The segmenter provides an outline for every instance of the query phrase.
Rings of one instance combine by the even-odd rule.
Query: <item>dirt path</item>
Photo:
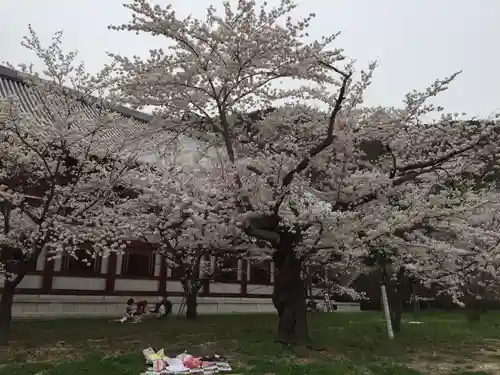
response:
[[[474,372],[486,372],[493,375],[500,375],[500,340],[489,339],[485,341],[484,347],[478,351],[471,353],[470,358],[459,358],[452,356],[436,356],[436,358],[418,358],[413,362],[411,367],[418,371],[428,374],[435,374],[444,375],[453,372],[461,371]]]

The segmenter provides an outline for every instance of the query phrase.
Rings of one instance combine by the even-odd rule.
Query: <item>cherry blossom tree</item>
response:
[[[64,53],[61,48],[62,33],[56,33],[49,47],[44,47],[30,27],[30,35],[23,40],[23,45],[37,55],[45,64],[42,80],[29,66],[21,66],[24,90],[29,93],[33,106],[28,106],[17,96],[2,98],[0,103],[0,224],[1,271],[4,281],[0,307],[0,343],[5,344],[8,340],[14,292],[27,274],[36,269],[38,259],[43,256],[55,258],[65,253],[87,263],[96,256],[105,256],[111,251],[118,251],[124,245],[120,239],[129,232],[126,222],[120,219],[112,206],[129,200],[120,188],[122,179],[137,165],[134,149],[126,146],[123,134],[129,134],[134,125],[106,107],[104,102],[96,103],[92,94],[99,93],[109,81],[109,68],[94,76],[89,76],[82,65],[75,64],[76,53]]]
[[[314,15],[295,21],[289,16],[297,5],[293,0],[283,0],[274,9],[265,4],[259,7],[254,0],[239,0],[235,6],[226,1],[220,16],[213,7],[208,7],[206,19],[179,18],[170,4],[162,8],[144,0],[136,0],[124,6],[134,15],[130,23],[109,28],[163,37],[169,44],[168,49],[154,49],[146,59],[111,54],[118,66],[119,78],[115,93],[122,101],[136,107],[154,106],[156,117],[151,126],[189,135],[218,150],[223,161],[224,191],[233,195],[234,212],[233,223],[255,243],[254,249],[271,248],[276,269],[273,301],[279,315],[278,339],[283,342],[308,342],[304,283],[300,273],[306,258],[352,265],[358,259],[359,269],[364,267],[362,260],[372,253],[381,238],[407,242],[405,224],[398,220],[414,219],[409,223],[423,223],[433,218],[431,199],[445,199],[437,205],[452,216],[445,208],[447,200],[434,191],[450,181],[461,180],[463,175],[486,165],[498,148],[497,124],[481,122],[471,126],[445,114],[438,122],[423,125],[421,117],[444,110],[429,101],[446,89],[459,73],[435,82],[422,92],[415,91],[406,95],[402,108],[363,108],[363,94],[370,84],[376,66],[374,62],[366,69],[355,73],[353,62],[346,59],[341,49],[330,47],[337,40],[338,33],[311,42],[307,41],[307,29]],[[465,206],[473,207],[477,196],[472,193]],[[409,226],[408,231],[414,235],[420,229]],[[414,197],[420,206],[410,206]],[[351,225],[360,230],[345,229]]]
[[[493,303],[499,299],[498,290],[500,283],[498,274],[500,255],[499,249],[500,239],[498,233],[499,215],[498,196],[497,199],[475,211],[469,223],[470,229],[468,238],[449,238],[449,240],[462,248],[462,256],[454,262],[454,268],[448,269],[442,267],[439,274],[441,283],[446,287],[440,289],[448,293],[452,293],[460,306],[465,308],[469,320],[479,320],[482,312],[488,303]],[[449,230],[446,235],[450,236]]]
[[[233,206],[220,189],[222,185],[210,186],[210,179],[204,177],[203,168],[195,172],[192,164],[182,167],[176,162],[165,163],[164,159],[162,164],[158,163],[151,164],[148,173],[140,173],[149,177],[147,181],[130,181],[129,189],[135,189],[140,186],[139,196],[122,206],[124,216],[128,216],[133,224],[132,231],[136,237],[151,245],[157,253],[161,254],[169,268],[182,275],[182,283],[186,300],[186,317],[191,320],[197,318],[197,295],[204,282],[209,282],[220,272],[238,271],[224,268],[221,260],[226,257],[241,258],[246,252],[245,240],[239,236],[238,229],[232,222]],[[211,257],[215,257],[219,264],[212,268]]]
[[[408,194],[405,201],[399,200],[397,206],[384,204],[380,201],[365,205],[359,211],[359,220],[350,221],[348,231],[355,231],[342,235],[358,239],[355,251],[361,254],[360,259],[366,271],[376,270],[381,276],[380,283],[387,286],[391,311],[392,326],[396,332],[400,331],[403,304],[411,299],[411,283],[417,283],[431,290],[435,290],[448,295],[457,303],[461,304],[460,286],[467,270],[463,266],[466,259],[470,259],[471,253],[470,246],[471,240],[491,242],[490,235],[471,226],[472,220],[478,209],[498,199],[498,195],[490,192],[459,191],[448,189],[423,194],[425,190],[420,189],[413,194]],[[333,235],[338,236],[342,229],[338,228]]]

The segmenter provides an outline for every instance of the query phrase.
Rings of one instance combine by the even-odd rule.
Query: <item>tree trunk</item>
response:
[[[468,308],[466,311],[466,315],[468,322],[476,322],[480,321],[481,315],[480,311],[477,309],[472,309]]]
[[[417,293],[417,285],[415,280],[411,278],[410,278],[409,282],[410,286],[410,290],[412,309],[414,314],[415,314],[420,310],[420,306]]]
[[[10,333],[11,324],[12,316],[12,309],[13,301],[15,290],[15,286],[10,280],[5,280],[3,291],[0,301],[0,345],[3,346],[9,345],[8,344]]]
[[[404,298],[402,287],[402,281],[399,277],[393,286],[391,293],[390,305],[391,307],[391,320],[394,333],[401,333],[401,323],[403,314]]]
[[[185,299],[186,313],[186,320],[196,320],[198,315],[197,312],[197,298],[199,290],[202,284],[201,280],[196,277],[192,277],[186,276],[183,281],[182,281]]]
[[[197,312],[197,291],[192,290],[190,294],[187,296],[186,301],[186,319],[189,320],[196,320],[198,315]]]
[[[273,303],[278,313],[279,320],[277,331],[277,341],[288,344],[308,344],[310,341],[307,322],[306,290],[304,282],[301,276],[301,261],[296,257],[290,242],[286,240],[286,235],[282,235],[279,248],[273,255],[276,269],[273,297]]]
[[[481,308],[481,300],[476,298],[476,297],[472,295],[467,297],[466,304],[466,316],[468,321],[471,322],[476,322],[480,321],[481,317],[481,313],[483,312]]]
[[[400,268],[398,272],[395,280],[387,280],[387,283],[390,287],[389,300],[391,315],[391,321],[394,333],[396,334],[401,332],[401,325],[404,308],[405,301],[407,301],[410,294],[409,282],[409,278],[405,276],[403,268]]]
[[[306,344],[310,342],[308,331],[306,312],[306,307],[305,298],[302,302],[299,298],[294,298],[289,295],[280,294],[282,295],[276,295],[273,299],[274,305],[278,312],[279,320],[278,325],[277,340],[282,343],[291,344]],[[281,297],[282,301],[278,301]]]
[[[394,333],[400,333],[401,331],[401,326],[403,311],[402,304],[398,301],[393,308],[391,312],[391,320]]]
[[[7,345],[9,340],[11,326],[13,301],[16,288],[26,275],[30,269],[36,269],[37,260],[44,248],[46,242],[49,235],[49,231],[47,231],[43,239],[33,243],[31,247],[31,254],[25,259],[22,252],[18,249],[14,249],[14,253],[9,254],[8,259],[2,259],[6,267],[5,278],[2,295],[0,299],[0,346]],[[7,254],[0,254],[4,256]]]

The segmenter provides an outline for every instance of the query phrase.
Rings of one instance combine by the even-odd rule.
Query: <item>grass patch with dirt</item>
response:
[[[432,312],[410,317],[403,324],[403,332],[393,341],[388,340],[383,318],[380,313],[363,312],[359,313],[318,313],[310,318],[311,335],[315,341],[316,349],[285,347],[273,342],[277,317],[270,315],[221,315],[201,316],[196,323],[173,317],[164,321],[148,321],[142,324],[115,324],[103,319],[70,319],[39,321],[18,321],[13,323],[12,341],[8,349],[1,352],[0,375],[137,375],[146,368],[141,352],[145,347],[165,348],[167,352],[180,352],[187,350],[195,354],[211,354],[215,352],[224,354],[238,374],[264,374],[367,375],[409,375],[430,374],[463,375],[500,374],[500,313],[490,312],[478,323],[467,323],[463,314]],[[408,324],[411,319],[419,319],[424,324]]]

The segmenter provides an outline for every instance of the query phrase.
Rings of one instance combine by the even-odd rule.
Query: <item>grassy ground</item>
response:
[[[327,375],[343,374],[390,375],[446,374],[461,375],[500,374],[500,313],[492,312],[485,315],[480,323],[468,324],[461,313],[448,314],[434,312],[417,317],[424,324],[403,324],[403,333],[392,342],[388,340],[382,316],[378,313],[339,313],[314,315],[310,321],[311,333],[317,345],[325,350],[319,351],[302,348],[285,348],[273,342],[276,317],[264,315],[202,316],[198,322],[190,323],[175,318],[162,322],[153,321],[140,324],[113,324],[105,320],[87,319],[15,322],[13,326],[13,341],[8,350],[1,353],[0,375],[137,375],[146,368],[140,350],[149,346],[174,351],[190,350],[194,353],[206,354],[216,352],[226,354],[238,374],[304,374]]]

